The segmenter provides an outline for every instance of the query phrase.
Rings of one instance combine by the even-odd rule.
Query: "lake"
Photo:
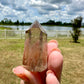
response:
[[[46,31],[48,35],[49,36],[54,37],[52,36],[65,35],[69,36],[70,34],[69,30],[70,32],[72,29],[72,27],[68,27],[58,26],[43,26],[42,24],[42,26]],[[28,29],[29,28],[31,27],[27,25],[28,26],[23,26],[9,25],[0,25],[1,28],[1,26],[4,27],[9,27],[15,29],[13,30],[18,30],[16,29],[20,30],[24,30],[24,31]],[[83,32],[84,34],[84,28],[81,28],[81,29]]]
[[[72,30],[72,27],[68,27],[58,26],[44,26],[42,25],[43,28],[47,31],[51,30],[54,31],[54,30],[65,31]],[[9,27],[15,29],[19,28],[17,29],[21,30],[26,30],[31,26],[26,25],[28,26],[22,26],[10,25],[0,25],[1,28],[1,26],[4,27]],[[84,28],[82,28],[80,29],[84,31]]]

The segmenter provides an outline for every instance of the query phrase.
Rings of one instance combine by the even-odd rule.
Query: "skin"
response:
[[[58,49],[58,45],[57,41],[53,40],[51,40],[48,44],[48,67],[45,71],[41,72],[31,72],[25,69],[24,66],[19,66],[13,69],[14,74],[15,74],[22,79],[20,84],[60,84],[61,76],[62,69],[63,63],[63,57],[60,50]]]

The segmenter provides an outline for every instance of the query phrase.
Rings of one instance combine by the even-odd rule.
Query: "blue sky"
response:
[[[16,21],[18,19],[19,21],[32,22],[36,20],[36,19],[40,22],[45,22],[51,19],[52,20],[58,21],[69,22],[73,19],[77,17],[78,16],[82,16],[84,19],[84,0],[0,0],[0,20],[3,20],[5,18],[11,19],[12,21]],[[84,20],[83,21],[84,23]]]

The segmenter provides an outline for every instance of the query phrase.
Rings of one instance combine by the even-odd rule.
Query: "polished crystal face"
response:
[[[24,66],[25,64],[26,69],[30,70],[31,71],[40,72],[46,69],[47,67],[47,35],[45,31],[41,26],[38,21],[35,21],[31,26],[26,32],[25,46],[24,49],[23,64]]]

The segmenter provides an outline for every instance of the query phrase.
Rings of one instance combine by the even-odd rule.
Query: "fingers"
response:
[[[48,64],[48,69],[53,71],[60,82],[61,73],[62,71],[63,59],[63,58],[60,52],[56,51],[54,51],[49,55]]]
[[[48,69],[53,71],[55,74],[58,80],[60,81],[61,74],[62,70],[63,61],[63,57],[61,53],[60,54],[60,50],[58,50],[57,45],[57,43],[53,42],[49,42],[48,45],[48,56],[49,54],[48,59]]]
[[[33,73],[27,70],[23,67],[21,66],[19,66],[13,69],[13,73],[15,74],[26,82],[27,83],[23,83],[23,80],[21,84],[42,84],[42,81],[38,73],[34,72],[36,73],[33,72]]]
[[[56,77],[54,73],[50,70],[47,71],[46,84],[59,84],[59,82]]]
[[[48,47],[48,57],[49,55],[53,49],[57,49],[58,45],[58,42],[55,40],[51,40],[50,42],[49,40]]]

